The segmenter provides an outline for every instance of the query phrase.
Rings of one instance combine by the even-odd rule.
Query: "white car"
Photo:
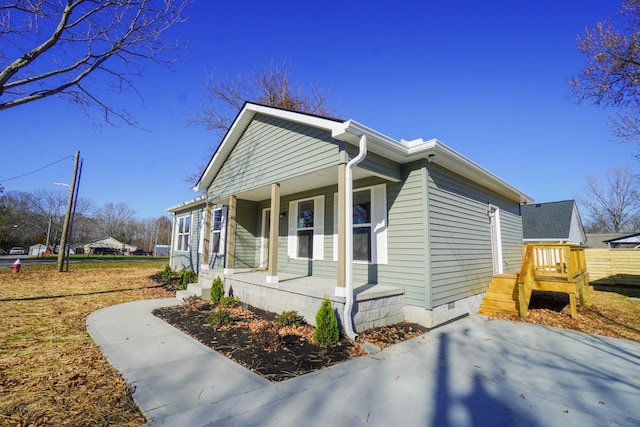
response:
[[[9,255],[22,255],[25,253],[23,248],[21,247],[12,247],[10,250]]]

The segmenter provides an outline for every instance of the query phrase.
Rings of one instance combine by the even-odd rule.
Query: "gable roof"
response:
[[[577,226],[580,230],[573,230],[578,232],[582,238],[580,242],[574,243],[586,243],[586,237],[579,216],[576,205],[574,200],[560,201],[525,205],[521,206],[521,210],[523,233],[523,240],[550,241],[572,241],[572,226]],[[577,221],[574,221],[574,215],[577,215]]]
[[[421,159],[436,161],[439,165],[471,180],[502,195],[507,198],[522,203],[532,203],[533,199],[436,139],[425,141],[421,139],[410,141],[398,141],[365,126],[353,120],[345,120],[323,117],[246,102],[221,142],[195,187],[194,191],[205,192],[215,178],[227,158],[233,150],[247,128],[257,114],[262,114],[328,131],[334,139],[345,142],[357,147],[361,136],[367,135],[368,152],[375,153],[400,164],[407,163]]]
[[[633,234],[627,235],[603,241],[605,243],[610,247],[628,247],[635,248],[640,247],[640,233],[635,233]]]

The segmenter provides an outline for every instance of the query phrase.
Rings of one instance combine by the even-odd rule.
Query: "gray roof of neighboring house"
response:
[[[640,244],[640,233],[635,233],[627,235],[607,240],[603,242],[612,246],[610,247],[638,247]]]
[[[575,200],[568,200],[546,203],[536,203],[521,206],[522,223],[524,240],[532,239],[551,240],[556,240],[560,241],[568,239],[570,235],[573,211],[575,204]]]
[[[620,233],[587,233],[588,245],[589,248],[608,248],[607,242],[618,238],[626,236],[626,234]]]

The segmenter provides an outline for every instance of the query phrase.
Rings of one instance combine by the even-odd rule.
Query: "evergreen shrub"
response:
[[[325,297],[316,315],[316,328],[313,334],[313,339],[318,343],[324,346],[329,346],[335,344],[339,339],[339,332],[337,319],[329,299]]]
[[[224,295],[224,288],[222,280],[218,275],[213,281],[212,286],[210,291],[212,303],[219,303],[221,299]]]

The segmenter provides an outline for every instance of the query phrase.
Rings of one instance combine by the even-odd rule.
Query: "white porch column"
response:
[[[268,274],[266,279],[267,283],[279,283],[277,268],[278,260],[278,247],[279,225],[280,195],[280,183],[274,183],[271,187],[270,226],[269,245],[269,255]]]

